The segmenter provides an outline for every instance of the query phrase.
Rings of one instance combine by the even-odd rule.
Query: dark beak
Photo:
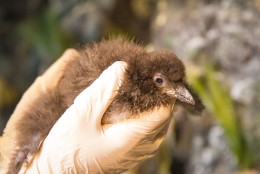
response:
[[[178,83],[178,85],[177,83],[173,89],[167,91],[168,93],[177,99],[183,102],[190,104],[195,105],[195,102],[192,96],[185,86],[181,83]]]

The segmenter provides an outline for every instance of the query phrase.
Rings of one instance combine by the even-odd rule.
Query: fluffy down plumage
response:
[[[77,95],[87,87],[108,67],[116,61],[125,61],[128,65],[124,77],[122,85],[112,103],[105,114],[102,120],[102,124],[108,124],[126,119],[129,113],[137,114],[162,105],[171,105],[176,99],[187,103],[196,110],[201,111],[203,106],[200,100],[185,81],[185,69],[183,63],[178,59],[174,53],[168,50],[163,50],[147,53],[144,48],[132,42],[119,38],[100,42],[82,47],[79,51],[79,56],[72,60],[62,79],[58,88],[51,92],[49,96],[41,96],[34,104],[38,106],[35,110],[28,112],[27,116],[16,125],[14,130],[17,134],[15,141],[12,139],[8,140],[11,142],[16,142],[19,148],[14,150],[13,155],[9,157],[11,162],[8,167],[11,174],[18,173],[23,162],[29,153],[35,152],[39,144],[47,135],[52,127],[63,113],[73,102]],[[186,88],[191,94],[187,93],[188,97],[192,96],[192,101],[188,101],[184,94],[180,95],[172,92],[172,89],[176,90],[179,89],[179,85]]]

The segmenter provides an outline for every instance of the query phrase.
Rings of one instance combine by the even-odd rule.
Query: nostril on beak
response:
[[[182,102],[189,103],[187,104],[195,105],[195,101],[192,96],[190,92],[187,89],[182,83],[178,83],[177,85],[176,83],[176,86],[169,90],[167,90],[167,92],[170,96],[171,95]]]
[[[183,102],[190,104],[195,105],[195,102],[191,94],[190,93],[183,84],[179,83],[181,84],[178,84],[175,94],[174,94],[176,98]]]

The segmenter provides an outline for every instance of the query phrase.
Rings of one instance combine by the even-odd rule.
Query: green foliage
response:
[[[30,43],[37,52],[40,55],[45,58],[56,58],[61,55],[62,52],[67,48],[68,48],[71,42],[67,35],[62,31],[57,15],[49,8],[44,11],[39,15],[31,18],[26,21],[19,26],[18,31],[22,35],[25,40]]]
[[[16,99],[17,95],[16,90],[6,82],[4,78],[0,77],[0,111],[1,113],[1,108],[7,105],[8,105],[12,104],[15,99]]]
[[[254,164],[256,159],[253,146],[252,141],[250,141],[251,138],[242,127],[238,117],[232,100],[229,94],[227,89],[224,88],[225,85],[217,79],[216,72],[213,67],[210,63],[205,63],[204,67],[205,69],[205,75],[204,79],[197,79],[193,82],[195,90],[199,93],[205,104],[207,108],[216,119],[221,126],[222,126],[224,130],[232,151],[235,156],[236,156],[238,164],[241,169],[246,169],[251,168]]]

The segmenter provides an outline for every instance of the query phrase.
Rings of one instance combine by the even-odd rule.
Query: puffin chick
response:
[[[121,38],[113,39],[85,46],[79,50],[79,56],[69,62],[69,65],[57,88],[50,92],[49,96],[40,96],[33,105],[37,106],[26,114],[23,119],[19,120],[14,126],[15,137],[9,137],[8,141],[11,143],[15,142],[18,148],[13,150],[12,156],[8,157],[10,161],[7,173],[15,174],[19,172],[21,166],[29,153],[34,153],[37,149],[41,141],[45,139],[51,129],[56,122],[65,111],[73,102],[77,95],[90,85],[96,80],[103,71],[116,61],[123,61],[127,63],[127,67],[123,79],[122,84],[112,102],[102,118],[102,125],[109,124],[125,120],[130,115],[136,115],[140,113],[154,109],[156,107],[171,105],[177,100],[181,103],[186,103],[196,111],[201,112],[204,108],[202,103],[198,96],[185,81],[185,69],[183,64],[172,51],[166,50],[155,51],[150,53],[146,52],[144,48],[134,43]]]

